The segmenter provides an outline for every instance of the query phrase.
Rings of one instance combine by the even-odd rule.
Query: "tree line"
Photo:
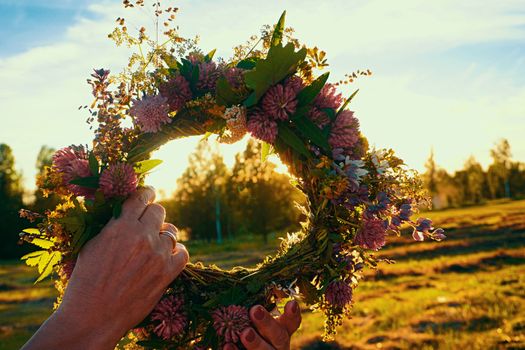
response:
[[[215,241],[219,243],[226,239],[232,240],[244,236],[260,235],[266,243],[269,236],[284,231],[295,231],[298,227],[300,213],[294,203],[304,203],[303,194],[290,184],[290,179],[287,175],[276,172],[274,163],[262,161],[260,143],[249,140],[243,153],[237,154],[232,169],[228,168],[218,150],[206,142],[200,142],[195,151],[190,155],[188,168],[177,181],[177,189],[171,198],[162,202],[167,210],[168,219],[177,224],[193,240]]]
[[[525,198],[525,163],[512,159],[511,147],[507,139],[501,139],[490,151],[492,162],[485,171],[473,155],[467,159],[462,169],[450,173],[436,164],[433,151],[431,153],[425,165],[426,171],[422,176],[427,190],[432,198],[432,204],[435,209],[480,204],[489,200],[504,199],[520,199]]]

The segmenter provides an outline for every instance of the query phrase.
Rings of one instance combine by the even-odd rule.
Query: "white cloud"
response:
[[[482,6],[476,1],[443,0],[435,2],[413,0],[303,1],[284,1],[262,2],[254,0],[204,1],[181,0],[177,5],[182,9],[177,19],[184,36],[200,35],[202,47],[206,50],[218,47],[220,56],[229,57],[233,47],[258,31],[261,24],[274,22],[283,9],[288,9],[288,23],[296,28],[297,36],[309,44],[315,44],[327,51],[334,80],[345,72],[364,67],[374,69],[375,75],[357,83],[362,89],[354,104],[362,123],[363,129],[374,144],[394,147],[412,166],[421,167],[433,144],[439,162],[450,168],[458,167],[472,153],[486,162],[489,148],[498,137],[509,137],[516,157],[525,161],[525,144],[521,137],[525,133],[523,101],[525,90],[517,87],[516,79],[525,75],[523,54],[510,68],[495,64],[491,66],[477,60],[456,65],[454,74],[446,74],[448,56],[442,56],[445,62],[435,71],[430,63],[446,50],[479,43],[491,43],[524,39],[525,16],[516,11],[524,7],[525,1],[485,1]],[[44,144],[59,147],[73,143],[89,143],[91,134],[83,120],[88,116],[76,107],[90,102],[90,90],[85,81],[93,68],[105,67],[118,71],[126,62],[128,51],[115,47],[105,37],[113,27],[116,16],[130,16],[115,2],[91,4],[89,16],[80,17],[60,41],[0,60],[0,116],[3,126],[0,130],[0,139],[13,147],[19,164],[23,168],[28,185],[32,183],[34,174],[33,164],[39,148]],[[159,157],[172,160],[150,179],[155,185],[169,190],[175,186],[175,177],[182,172],[195,141],[170,145],[159,153]],[[131,27],[140,20],[131,17]],[[63,1],[62,6],[70,6],[70,1]]]

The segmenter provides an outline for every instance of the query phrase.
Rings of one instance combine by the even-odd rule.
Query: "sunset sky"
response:
[[[177,19],[182,36],[200,35],[200,45],[205,52],[217,47],[217,56],[229,58],[233,47],[259,31],[261,25],[274,23],[283,10],[287,9],[287,24],[296,29],[296,36],[309,46],[317,46],[328,53],[332,82],[357,69],[372,69],[374,76],[361,79],[344,92],[361,88],[351,107],[359,117],[363,132],[375,147],[392,147],[412,167],[421,171],[432,147],[438,164],[449,170],[459,169],[471,154],[485,166],[490,163],[489,150],[501,137],[509,139],[515,160],[525,161],[525,0],[447,0],[433,1],[407,0],[337,0],[325,1],[185,0],[165,2],[181,8]],[[108,68],[117,73],[127,61],[128,50],[115,47],[106,36],[113,29],[115,17],[131,15],[116,1],[78,0],[0,0],[0,141],[11,146],[27,187],[33,188],[36,155],[43,144],[58,148],[71,144],[90,143],[91,133],[85,122],[86,112],[77,110],[78,106],[91,102],[89,86],[84,82],[93,68]],[[169,193],[175,188],[176,178],[184,171],[188,156],[198,140],[187,140],[169,144],[155,156],[166,161],[148,182]],[[227,163],[231,164],[235,152],[242,150],[243,144],[223,148]],[[138,26],[150,20],[145,17],[132,19]]]

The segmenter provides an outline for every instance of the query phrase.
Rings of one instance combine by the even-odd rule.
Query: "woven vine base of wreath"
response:
[[[156,348],[220,348],[227,342],[236,342],[242,329],[249,325],[248,308],[257,303],[272,311],[286,298],[300,298],[305,305],[326,314],[325,335],[330,338],[352,304],[352,296],[364,265],[375,267],[377,261],[372,254],[385,244],[387,234],[399,234],[401,225],[412,225],[415,240],[444,238],[442,230],[433,228],[429,219],[410,220],[416,206],[423,200],[420,182],[390,150],[369,150],[353,112],[347,108],[355,93],[345,100],[332,84],[327,83],[328,73],[315,77],[312,72],[318,67],[318,51],[300,47],[294,41],[284,45],[284,13],[265,42],[266,51],[251,51],[245,58],[216,63],[212,52],[206,55],[194,51],[183,57],[177,57],[157,45],[136,70],[112,79],[107,70],[96,70],[89,81],[95,98],[89,122],[97,123],[92,149],[82,146],[70,146],[60,150],[53,156],[53,164],[38,183],[43,192],[60,196],[61,202],[55,210],[44,215],[23,211],[21,215],[38,223],[36,228],[24,230],[21,238],[43,248],[22,258],[31,266],[38,266],[41,280],[55,270],[59,272],[58,288],[62,292],[72,271],[77,254],[84,244],[101,230],[111,217],[119,217],[123,200],[144,183],[146,174],[161,161],[149,159],[152,152],[173,139],[184,143],[183,137],[217,134],[220,141],[230,143],[238,141],[247,133],[262,142],[262,158],[274,152],[288,168],[296,183],[307,199],[301,231],[288,235],[274,256],[268,256],[254,268],[237,267],[228,271],[212,266],[191,263],[170,286],[156,308],[130,335],[131,340],[142,346]],[[111,34],[122,41],[129,34],[121,29]],[[120,124],[123,118],[132,118],[133,128],[125,128]]]

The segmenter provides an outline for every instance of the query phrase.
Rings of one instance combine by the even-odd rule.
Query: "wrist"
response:
[[[105,320],[101,320],[88,317],[85,313],[80,312],[80,310],[69,312],[69,310],[59,307],[55,313],[56,319],[56,325],[62,328],[62,329],[71,330],[77,339],[82,339],[84,344],[89,345],[88,349],[114,349],[115,346],[124,334],[116,324],[109,319]]]
[[[122,336],[112,324],[109,319],[105,324],[98,324],[83,315],[80,312],[70,313],[60,307],[55,311],[26,344],[24,345],[23,350],[58,349],[72,349],[79,348],[89,350],[113,350]]]
[[[91,349],[113,349],[125,333],[109,318],[102,320],[97,319],[93,317],[89,317],[86,313],[71,311],[60,306],[53,315],[55,327],[71,333],[72,337],[83,344],[82,348]]]

